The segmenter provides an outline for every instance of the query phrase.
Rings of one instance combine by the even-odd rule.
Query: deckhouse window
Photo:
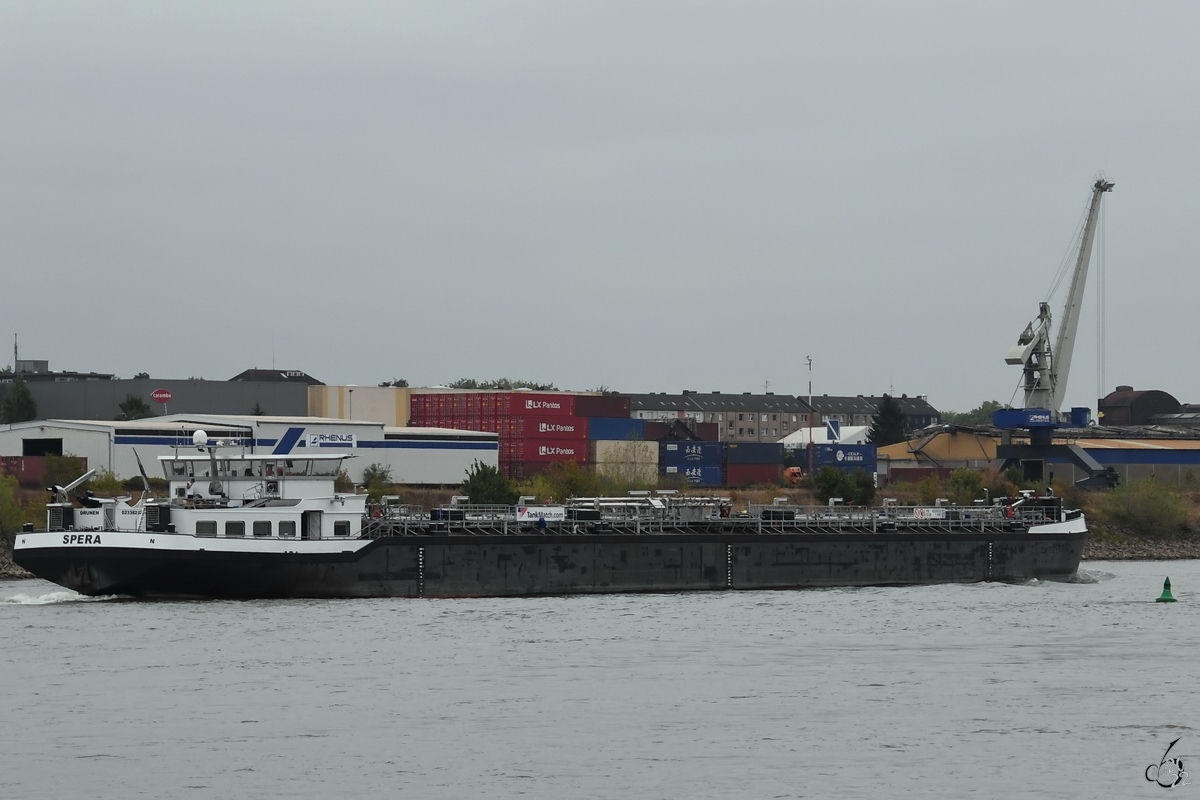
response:
[[[229,537],[231,536],[240,537],[245,535],[245,521],[227,521],[225,524],[225,536]]]
[[[278,525],[279,537],[294,537],[296,534],[296,521],[280,521]]]
[[[350,521],[334,521],[334,536],[349,536],[350,532]]]
[[[196,521],[196,535],[201,536],[217,536],[217,523],[214,519],[210,521]]]
[[[252,529],[254,537],[268,537],[272,535],[271,527],[272,523],[268,520],[260,520],[258,521],[254,521]]]

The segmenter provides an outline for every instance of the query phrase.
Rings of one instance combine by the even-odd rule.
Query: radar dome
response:
[[[199,447],[203,447],[207,444],[208,438],[208,434],[203,430],[196,430],[193,435],[192,439],[195,446]]]

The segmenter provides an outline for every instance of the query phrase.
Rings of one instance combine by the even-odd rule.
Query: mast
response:
[[[1079,318],[1091,256],[1102,195],[1113,190],[1114,183],[1099,178],[1094,184],[1091,201],[1076,264],[1053,351],[1054,357],[1054,368],[1052,374],[1052,393],[1050,399],[1050,410],[1057,412],[1064,396],[1069,375]]]

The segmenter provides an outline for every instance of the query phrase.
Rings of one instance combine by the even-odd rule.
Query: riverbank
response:
[[[11,543],[7,536],[0,535],[0,579],[22,579],[35,577],[32,574],[15,564],[12,560],[12,556]]]

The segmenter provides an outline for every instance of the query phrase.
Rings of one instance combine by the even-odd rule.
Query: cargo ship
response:
[[[517,596],[592,593],[781,589],[992,581],[1071,580],[1077,572],[1087,534],[1084,515],[1064,508],[1060,497],[1026,494],[989,505],[910,507],[887,503],[881,508],[756,506],[739,515],[720,497],[690,497],[672,492],[638,493],[629,497],[581,499],[555,506],[452,506],[422,512],[388,501],[369,506],[367,495],[335,491],[335,479],[347,455],[322,453],[296,457],[262,454],[229,455],[197,430],[196,446],[208,454],[175,454],[158,458],[169,485],[167,498],[71,498],[69,486],[60,488],[47,508],[47,530],[18,532],[13,559],[32,574],[83,594],[162,598],[302,598]]]

